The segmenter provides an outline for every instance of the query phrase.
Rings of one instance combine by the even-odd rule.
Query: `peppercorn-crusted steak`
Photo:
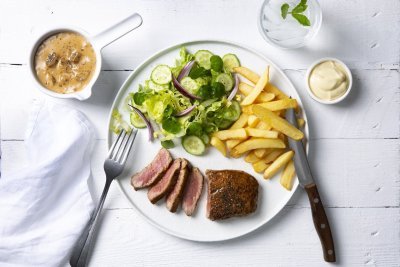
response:
[[[244,216],[254,212],[257,208],[258,192],[258,182],[254,177],[243,171],[231,170],[207,170],[206,173],[208,184],[207,213],[207,217],[211,220],[218,220],[225,219],[236,216]]]

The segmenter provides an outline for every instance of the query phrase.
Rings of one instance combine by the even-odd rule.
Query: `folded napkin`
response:
[[[90,159],[94,138],[94,134],[91,124],[82,113],[69,107],[50,102],[36,102],[30,117],[25,144],[27,149],[28,165],[17,172],[7,175],[3,172],[0,181],[0,266],[59,266],[67,263],[72,249],[88,221],[93,208],[92,198],[88,189],[87,181],[90,175]]]

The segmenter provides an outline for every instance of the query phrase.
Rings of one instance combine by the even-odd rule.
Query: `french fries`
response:
[[[254,138],[247,140],[234,147],[231,151],[231,155],[236,156],[241,155],[246,152],[252,150],[260,148],[285,148],[285,144],[282,140],[278,139],[271,139],[257,138]]]
[[[233,139],[228,140],[226,141],[226,145],[228,149],[229,150],[230,150],[243,141],[244,140]]]
[[[263,121],[261,121],[257,124],[256,128],[266,130],[270,130],[272,127],[270,125]]]
[[[241,103],[242,106],[244,106],[252,104],[263,90],[266,85],[268,84],[269,80],[269,66],[268,66],[261,77],[256,84],[254,88],[249,95],[246,96]]]
[[[280,156],[264,171],[264,179],[269,179],[272,177],[284,166],[293,158],[294,154],[294,152],[293,151],[290,151],[286,152]]]
[[[264,148],[259,148],[261,149],[255,149],[254,152],[257,157],[261,159],[262,158],[268,153],[268,149]]]
[[[244,129],[246,130],[248,136],[252,137],[267,138],[278,138],[278,132],[274,131],[258,129],[256,128],[251,128],[249,127]]]
[[[249,153],[248,153],[244,159],[245,161],[249,163],[253,163],[258,161],[260,160],[254,153],[254,151],[253,151]]]
[[[222,130],[215,133],[214,132],[214,136],[221,140],[234,139],[246,139],[248,136],[246,130],[242,128],[238,129],[236,129]]]
[[[247,123],[249,127],[255,127],[260,121],[260,120],[257,116],[251,115],[249,116],[248,117],[248,123]]]
[[[280,183],[283,187],[289,191],[291,191],[291,190],[293,186],[293,179],[295,175],[295,168],[293,160],[290,160],[285,167],[281,175],[280,179]]]
[[[273,84],[269,83],[268,83],[264,90],[266,91],[264,92],[267,92],[275,94],[276,98],[278,99],[282,99],[289,98],[289,97],[275,86]]]
[[[304,136],[302,132],[291,124],[285,119],[286,109],[293,108],[299,114],[300,108],[296,99],[290,98],[278,88],[269,82],[269,67],[267,67],[261,76],[246,67],[238,67],[233,70],[248,80],[251,84],[244,82],[240,82],[238,87],[240,95],[237,96],[237,100],[242,99],[241,104],[241,114],[239,118],[229,129],[216,132],[211,139],[211,145],[215,147],[225,156],[236,158],[240,157],[244,155],[244,161],[252,165],[255,172],[262,173],[265,179],[270,179],[281,170],[280,183],[286,190],[291,190],[293,186],[293,179],[295,176],[295,170],[293,160],[294,152],[287,149],[287,137],[297,140],[301,140]],[[297,122],[299,129],[303,127],[305,123],[304,119],[298,118]]]
[[[302,128],[305,124],[305,120],[301,118],[299,118],[298,120],[297,118],[297,123],[299,128]]]
[[[265,163],[265,161],[261,160],[258,161],[254,163],[252,163],[252,166],[255,172],[259,173],[263,173],[265,170],[265,169],[269,167],[269,164]]]
[[[246,115],[248,114],[242,113],[239,118],[230,128],[231,129],[238,129],[243,128],[247,125],[248,117],[250,116]]]
[[[262,103],[270,101],[274,99],[275,98],[275,94],[271,93],[261,92],[257,98],[256,97],[255,103]],[[249,95],[254,88],[254,87],[246,83],[241,82],[238,88],[241,93],[245,96]]]
[[[232,70],[235,70],[233,71],[241,75],[250,81],[255,84],[259,81],[260,77],[260,76],[249,69],[245,67],[241,66],[240,67],[236,67]]]
[[[212,137],[210,143],[213,146],[219,151],[226,157],[227,155],[227,153],[225,145],[221,140],[216,137]]]
[[[304,134],[284,119],[280,117],[271,111],[263,107],[256,105],[254,106],[253,107],[253,111],[256,116],[257,116],[263,121],[269,124],[276,130],[282,133],[295,140],[301,140],[304,136]]]

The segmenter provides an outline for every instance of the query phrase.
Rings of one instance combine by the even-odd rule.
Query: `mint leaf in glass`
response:
[[[311,24],[309,20],[305,15],[294,13],[292,13],[292,15],[298,22],[304,26],[310,26]]]
[[[290,6],[286,3],[282,5],[281,8],[281,15],[283,19],[286,19],[288,13],[289,7]]]

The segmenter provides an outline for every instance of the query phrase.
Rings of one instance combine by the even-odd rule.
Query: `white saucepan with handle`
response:
[[[30,74],[37,88],[42,92],[53,97],[60,98],[75,98],[79,100],[86,100],[92,95],[92,88],[100,73],[102,64],[101,50],[106,46],[138,27],[142,24],[142,18],[139,14],[135,13],[116,24],[96,35],[92,36],[85,31],[79,28],[67,26],[68,27],[55,27],[39,34],[31,46],[28,65]],[[85,37],[89,41],[93,48],[96,56],[96,66],[91,79],[85,87],[78,91],[64,94],[53,91],[43,86],[38,79],[35,68],[35,55],[38,48],[47,38],[61,32],[75,32]]]

